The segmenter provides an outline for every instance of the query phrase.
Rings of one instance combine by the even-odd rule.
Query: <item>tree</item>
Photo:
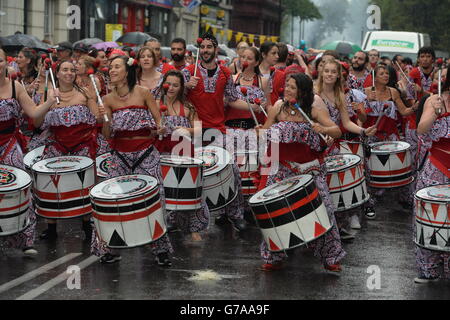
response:
[[[372,4],[378,5],[381,9],[382,17],[382,30],[407,31],[424,33],[428,33],[431,38],[433,47],[438,50],[449,51],[450,47],[449,15],[450,9],[450,0],[429,0],[425,1],[419,0],[372,0]]]
[[[317,19],[321,19],[322,17],[316,5],[309,0],[282,0],[282,4],[285,9],[284,13],[296,17],[300,17],[301,20],[311,21]]]

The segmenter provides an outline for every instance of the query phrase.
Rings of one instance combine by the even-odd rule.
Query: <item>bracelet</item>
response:
[[[361,128],[361,130],[360,134],[362,137],[366,137],[366,130],[367,129]]]

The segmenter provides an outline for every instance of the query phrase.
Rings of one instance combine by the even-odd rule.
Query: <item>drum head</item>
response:
[[[370,146],[373,154],[393,154],[403,152],[410,149],[411,145],[405,142],[397,141],[392,141],[394,142],[385,141],[387,142],[382,142],[371,144]]]
[[[122,176],[111,179],[103,182],[97,185],[91,190],[90,194],[92,198],[99,199],[120,200],[134,197],[136,196],[145,194],[159,188],[157,179],[153,177],[144,175],[131,175],[129,176]]]
[[[45,146],[41,146],[31,151],[24,156],[24,163],[27,168],[31,168],[33,164],[41,160],[43,153],[45,149]]]
[[[171,156],[162,156],[160,161],[162,165],[171,166],[201,166],[205,163],[199,159],[194,158],[177,156],[173,155],[169,155]]]
[[[23,170],[13,167],[5,165],[0,165],[0,192],[6,193],[15,191],[20,190],[31,185],[32,180],[29,174]]]
[[[353,167],[361,163],[361,159],[359,156],[350,154],[341,154],[336,156],[328,157],[326,160],[326,164],[328,172],[335,172],[345,170]]]
[[[109,170],[111,163],[111,155],[110,153],[106,153],[96,158],[97,174],[99,177],[106,178],[108,175]]]
[[[419,190],[416,194],[416,197],[420,199],[435,202],[449,203],[450,201],[450,185],[436,185]]]
[[[218,147],[209,146],[204,148],[195,150],[195,157],[203,161],[204,162],[205,170],[204,176],[208,176],[216,174],[220,172],[230,164],[232,159],[230,153],[226,150],[222,148]]]
[[[52,174],[56,172],[61,173],[66,173],[75,172],[86,169],[93,166],[93,160],[89,158],[80,156],[66,156],[62,157],[58,157],[42,160],[36,163],[32,166],[32,170],[39,173],[48,174]]]
[[[301,176],[297,176],[272,185],[262,190],[254,195],[249,201],[250,204],[256,204],[270,202],[278,199],[289,195],[297,191],[311,182],[314,178],[310,175],[303,175]]]

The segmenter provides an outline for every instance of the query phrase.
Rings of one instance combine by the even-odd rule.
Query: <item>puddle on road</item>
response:
[[[209,281],[220,281],[226,279],[238,279],[244,277],[240,275],[226,275],[220,274],[212,270],[188,270],[172,269],[169,271],[182,272],[190,273],[193,275],[186,280],[196,282]]]

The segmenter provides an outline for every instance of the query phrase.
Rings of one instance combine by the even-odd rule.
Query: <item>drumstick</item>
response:
[[[241,87],[241,91],[244,96],[253,118],[256,124],[256,126],[259,126],[259,123],[253,110],[251,106],[250,105],[247,94],[248,93],[248,89],[245,87]]]
[[[439,98],[442,98],[442,72],[443,58],[442,60],[441,58],[437,60],[437,64],[439,69],[438,72],[438,94]],[[440,108],[437,110],[439,114],[442,114],[442,109]]]
[[[372,90],[376,89],[375,88],[375,69],[373,69],[372,72],[372,83],[373,83],[372,87],[373,89]]]
[[[401,73],[410,85],[413,85],[409,79],[400,66],[396,60],[395,64],[396,63]]]
[[[194,77],[196,77],[197,73],[198,66],[198,62],[200,54],[200,46],[203,41],[203,39],[202,38],[198,38],[197,41],[198,46],[197,53],[196,61],[195,66]]]
[[[48,57],[45,62],[46,62],[46,68],[49,72],[52,85],[55,90],[57,88],[56,85],[54,77],[53,72],[51,65],[51,61]],[[58,96],[57,98],[56,96],[57,104],[60,104],[60,100]]]
[[[104,105],[101,97],[100,96],[99,91],[97,87],[94,75],[95,71],[93,69],[89,69],[87,72],[90,78],[95,90],[97,98],[99,104],[104,108]],[[105,113],[104,115],[104,120],[105,122],[109,122],[108,116]]]
[[[161,129],[164,125],[165,127],[165,114],[168,110],[168,107],[164,105],[162,105],[160,106],[161,116],[161,121],[160,123]],[[162,141],[163,139],[163,135],[159,135],[159,140]]]
[[[258,98],[257,97],[254,101],[256,105],[258,105],[263,113],[264,113],[265,116],[268,117],[268,115],[264,108],[263,108],[261,104],[262,104],[260,99]]]
[[[305,119],[312,125],[314,124],[310,118],[308,116],[301,108],[295,99],[289,102],[295,106],[300,112]],[[326,142],[327,142],[327,140],[325,136],[323,134],[319,133],[318,133],[321,138]]]

